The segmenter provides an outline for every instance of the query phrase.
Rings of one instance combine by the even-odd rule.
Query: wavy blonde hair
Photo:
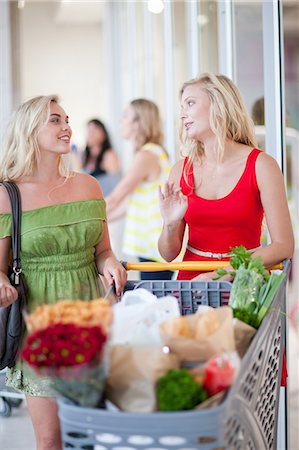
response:
[[[39,130],[48,120],[50,113],[50,106],[52,101],[58,104],[59,100],[58,96],[54,95],[47,96],[37,96],[28,100],[19,106],[12,116],[4,139],[2,150],[0,154],[0,181],[19,181],[24,177],[32,174],[37,167],[40,154],[37,138]],[[66,166],[62,158],[60,158],[59,170],[60,176],[69,177],[69,170]]]
[[[139,98],[141,99],[136,99],[130,102],[130,106],[131,106],[135,114],[135,119],[138,123],[138,132],[135,138],[135,149],[138,150],[146,143],[154,143],[163,146],[163,142],[164,138],[162,128],[159,110],[156,104],[150,100]]]
[[[212,131],[216,137],[216,150],[219,162],[223,157],[225,141],[227,139],[253,147],[257,146],[254,131],[254,124],[247,111],[244,102],[238,89],[234,83],[226,76],[219,74],[204,73],[197,78],[193,79],[184,83],[180,91],[180,100],[187,86],[198,85],[207,94],[210,100],[210,126]],[[186,178],[193,161],[198,160],[201,164],[205,153],[203,143],[193,139],[188,139],[184,129],[183,124],[181,124],[180,136],[183,146],[189,149],[189,160],[185,167],[184,175]]]

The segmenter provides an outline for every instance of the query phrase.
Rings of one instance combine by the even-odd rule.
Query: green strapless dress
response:
[[[95,260],[95,248],[102,238],[106,217],[105,204],[104,200],[86,200],[48,206],[28,211],[22,212],[21,239],[21,259],[23,271],[28,288],[27,305],[30,313],[38,306],[45,304],[52,304],[63,299],[77,300],[78,299],[89,300],[103,296],[103,288],[97,270]],[[47,378],[37,378],[29,367],[19,360],[14,368],[8,369],[7,384],[29,395],[42,396],[52,395],[51,384]],[[11,214],[0,214],[0,238],[11,236]]]

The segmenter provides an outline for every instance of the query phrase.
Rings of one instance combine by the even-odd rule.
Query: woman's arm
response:
[[[266,267],[276,264],[287,258],[292,257],[294,250],[294,239],[290,216],[285,189],[283,176],[279,167],[275,159],[265,153],[261,153],[257,159],[256,164],[256,171],[257,181],[260,192],[261,200],[264,210],[266,220],[271,240],[270,244],[257,250],[253,253],[253,257],[261,256]]]
[[[126,198],[120,202],[119,205],[112,210],[109,210],[109,214],[107,214],[107,217],[108,223],[113,222],[119,219],[120,219],[126,215],[128,200],[127,202],[127,198]]]
[[[104,276],[110,286],[115,281],[116,291],[117,295],[120,296],[125,286],[127,278],[127,272],[121,264],[116,258],[111,248],[110,240],[108,230],[107,224],[105,222],[103,236],[96,248],[96,262],[97,268],[99,273]]]
[[[127,277],[127,272],[116,258],[111,248],[107,224],[104,222],[104,229],[102,239],[97,245],[95,249],[96,264],[98,272],[105,277],[109,285],[111,285],[113,281],[115,282],[117,295],[120,295],[125,285]],[[76,174],[74,181],[77,189],[84,189],[86,199],[102,199],[103,197],[101,189],[96,179],[88,175],[82,174]]]
[[[10,253],[11,243],[11,237],[4,237],[0,239],[0,307],[6,307],[13,303],[17,298],[18,295],[16,290],[10,283],[9,279],[7,275],[8,270]],[[8,196],[4,187],[0,187],[0,214],[8,213],[11,211]]]
[[[157,169],[158,163],[156,156],[152,152],[148,151],[139,151],[135,155],[131,166],[129,170],[112,192],[106,199],[107,207],[107,212],[108,216],[119,205],[142,181],[147,179],[151,176],[152,172]]]
[[[8,266],[10,247],[10,237],[0,238],[0,307],[6,307],[13,303],[17,299],[18,295],[17,291],[10,283],[8,276],[7,277]]]
[[[290,216],[286,196],[283,176],[279,167],[275,159],[263,152],[258,157],[256,163],[256,176],[266,220],[271,239],[271,243],[267,246],[261,247],[252,254],[253,258],[261,256],[266,267],[269,267],[283,260],[292,256],[294,249],[294,240]],[[208,272],[197,277],[194,279],[212,279],[216,276],[216,272]],[[228,275],[220,279],[231,281],[232,277]],[[225,270],[234,270],[228,265]]]
[[[116,173],[120,171],[120,166],[119,159],[117,153],[112,149],[110,149],[105,152],[103,159],[103,169],[108,173]]]
[[[177,257],[180,253],[183,241],[185,228],[185,223],[184,216],[188,206],[187,197],[182,194],[180,187],[180,181],[183,165],[183,161],[179,161],[172,169],[170,174],[169,181],[165,184],[164,191],[159,188],[160,207],[164,222],[163,227],[158,244],[159,251],[162,257],[167,261],[171,261]]]

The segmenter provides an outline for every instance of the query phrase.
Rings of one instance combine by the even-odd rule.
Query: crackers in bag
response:
[[[170,348],[170,351],[177,355],[182,361],[191,362],[195,362],[204,361],[212,357],[222,353],[235,351],[235,345],[232,310],[229,306],[212,309],[200,314],[192,314],[170,320],[165,322],[160,325],[161,341]]]
[[[163,331],[169,335],[173,337],[180,337],[191,338],[199,341],[203,340],[207,337],[214,333],[219,328],[220,324],[219,318],[213,309],[211,309],[203,313],[194,315],[184,316],[174,318],[168,321],[163,323]]]

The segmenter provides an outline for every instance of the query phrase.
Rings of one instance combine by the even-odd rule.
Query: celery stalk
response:
[[[273,301],[275,295],[284,278],[286,274],[282,273],[278,275],[276,274],[271,274],[271,275],[267,284],[268,284],[267,288],[266,288],[260,301],[261,306],[258,313],[257,318],[257,325],[259,326],[267,313]]]

